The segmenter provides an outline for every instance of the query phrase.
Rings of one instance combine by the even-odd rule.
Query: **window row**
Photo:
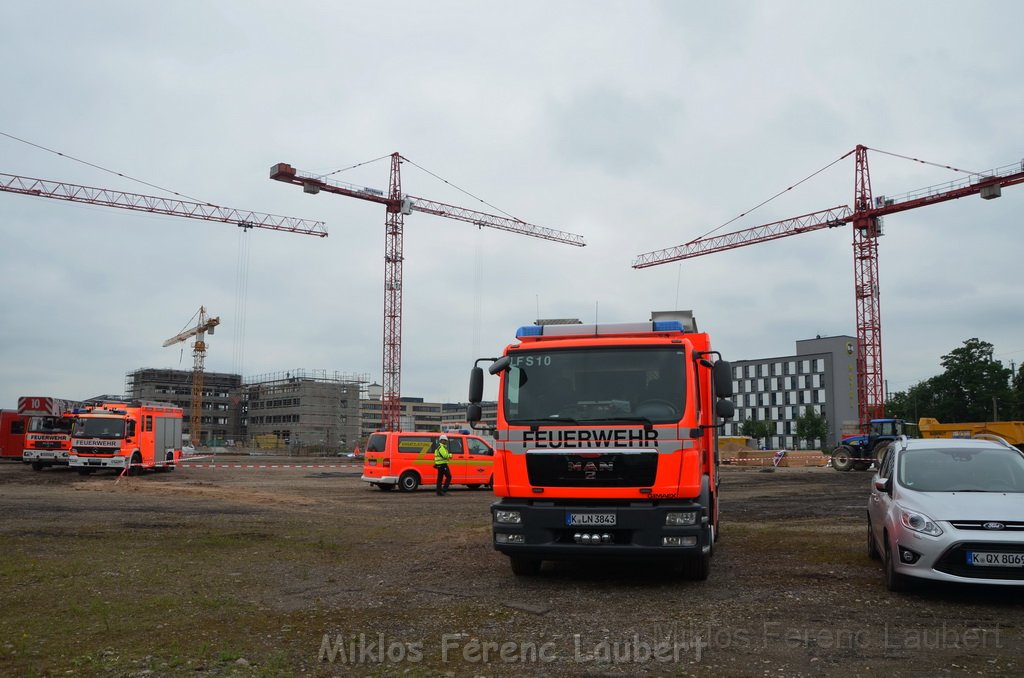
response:
[[[736,379],[803,374],[808,374],[825,371],[825,358],[794,360],[782,362],[741,365],[733,367],[733,377]]]
[[[789,405],[807,404],[814,403],[823,404],[827,401],[825,389],[812,390],[793,391],[785,392],[780,391],[769,393],[739,393],[733,397],[734,404],[738,407],[750,406]]]

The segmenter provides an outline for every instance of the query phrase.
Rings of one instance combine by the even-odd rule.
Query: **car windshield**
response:
[[[550,422],[625,422],[666,423],[679,421],[685,408],[686,378],[685,353],[682,347],[638,347],[518,351],[511,355],[511,365],[504,381],[504,415],[509,424],[524,424]]]
[[[925,492],[1024,492],[1024,454],[1015,449],[982,447],[966,448],[940,448],[907,450],[900,456],[897,473],[900,484],[909,489]]]

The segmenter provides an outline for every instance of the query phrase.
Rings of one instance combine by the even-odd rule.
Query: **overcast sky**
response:
[[[630,268],[635,256],[699,238],[861,145],[976,172],[1024,159],[1023,4],[1015,1],[827,2],[387,2],[70,2],[4,2],[0,10],[0,47],[4,62],[0,120],[0,172],[147,194],[168,195],[131,178],[218,205],[326,221],[326,239],[113,209],[0,192],[0,407],[14,407],[20,394],[81,398],[124,391],[125,373],[144,367],[192,368],[191,343],[162,348],[204,304],[222,323],[208,343],[206,370],[254,376],[300,368],[361,375],[382,383],[384,209],[380,205],[269,181],[268,168],[279,161],[322,174],[399,152],[412,162],[402,166],[403,189],[411,194],[584,235],[588,246],[578,248],[418,213],[405,218],[402,395],[464,401],[474,358],[498,355],[518,327],[541,317],[577,317],[587,322],[645,320],[652,310],[691,309],[727,360],[791,355],[798,339],[855,333],[851,227],[828,229],[642,270]],[[892,392],[941,372],[940,358],[973,336],[991,342],[1004,364],[1024,362],[1024,329],[1019,262],[1024,245],[1024,185],[986,202],[975,196],[887,217],[879,254],[884,375]],[[735,230],[852,202],[855,170],[852,156],[724,229]],[[873,151],[869,156],[873,194],[895,195],[965,176]],[[333,177],[386,191],[390,167],[386,158]]]

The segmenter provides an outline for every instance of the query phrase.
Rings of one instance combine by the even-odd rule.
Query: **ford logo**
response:
[[[986,522],[981,526],[987,530],[1003,530],[1005,526],[1002,522]]]

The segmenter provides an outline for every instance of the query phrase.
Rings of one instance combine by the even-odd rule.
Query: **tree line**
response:
[[[944,371],[903,391],[891,395],[886,402],[886,416],[915,422],[922,417],[931,417],[943,422],[980,422],[1024,419],[1022,408],[1024,401],[1024,366],[1015,371],[993,357],[994,345],[976,338],[972,338],[942,357],[941,362]]]

